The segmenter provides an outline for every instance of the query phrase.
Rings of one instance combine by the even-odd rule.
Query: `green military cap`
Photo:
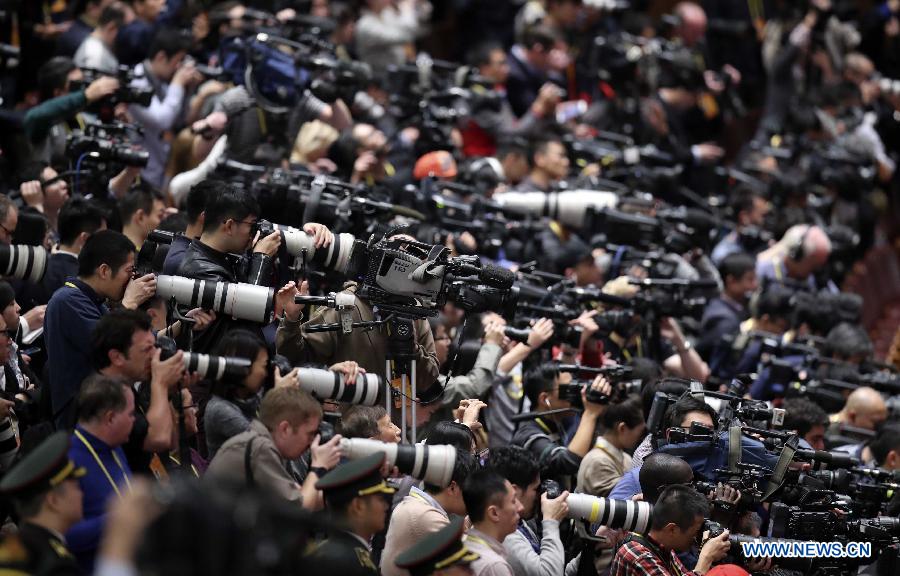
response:
[[[326,499],[333,502],[348,501],[355,497],[378,493],[387,494],[393,494],[395,489],[387,485],[381,473],[381,469],[386,455],[381,452],[376,452],[364,458],[343,463],[328,473],[316,483],[316,489],[324,491]]]
[[[456,516],[449,524],[440,530],[429,535],[413,546],[396,557],[395,564],[400,568],[408,570],[412,576],[427,576],[436,571],[446,569],[455,565],[466,565],[479,558],[478,554],[468,549],[462,539],[464,528],[464,519]]]
[[[60,431],[52,435],[45,440],[19,462],[5,475],[0,483],[0,492],[15,497],[29,497],[51,489],[59,485],[68,478],[82,478],[87,471],[82,467],[77,467],[68,455],[70,440],[67,433]]]

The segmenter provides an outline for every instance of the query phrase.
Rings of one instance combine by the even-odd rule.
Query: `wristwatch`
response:
[[[692,348],[692,344],[690,341],[686,340],[685,341],[682,347],[677,350],[679,354],[690,351]]]
[[[310,473],[314,473],[320,478],[324,477],[328,472],[327,468],[321,467],[310,467],[309,471]]]

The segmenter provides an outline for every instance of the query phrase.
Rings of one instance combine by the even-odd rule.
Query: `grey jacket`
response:
[[[536,553],[528,539],[520,530],[527,530],[530,536],[536,541],[536,536],[527,523],[521,523],[519,528],[504,539],[503,545],[507,553],[507,560],[511,566],[516,576],[557,576],[563,574],[565,558],[565,554],[559,532],[559,521],[544,518],[542,522],[542,537],[540,543],[540,554]]]

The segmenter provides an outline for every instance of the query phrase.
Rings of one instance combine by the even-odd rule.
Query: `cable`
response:
[[[74,187],[76,193],[79,192],[79,187],[80,171],[81,163],[84,157],[88,155],[88,152],[83,152],[77,159],[75,168],[76,172],[75,176]]]

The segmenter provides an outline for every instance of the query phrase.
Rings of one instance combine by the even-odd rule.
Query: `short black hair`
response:
[[[765,315],[787,319],[791,319],[793,310],[792,303],[793,292],[789,289],[778,284],[769,284],[757,298],[753,307],[753,317],[759,319]]]
[[[689,486],[673,485],[664,489],[655,503],[653,509],[651,528],[655,530],[660,530],[670,523],[674,523],[683,531],[690,529],[695,523],[698,517],[705,518],[709,512],[708,499]]]
[[[653,452],[645,458],[639,472],[639,481],[644,500],[651,504],[655,503],[662,490],[667,486],[686,483],[693,479],[693,472],[689,464],[684,460],[676,456],[661,452]]]
[[[207,199],[206,213],[203,231],[208,232],[214,231],[226,221],[230,219],[241,221],[250,216],[258,216],[260,212],[259,204],[249,192],[225,185],[224,189]]]
[[[601,417],[601,422],[605,430],[613,430],[621,421],[631,430],[644,422],[644,417],[642,407],[641,397],[636,394],[632,394],[620,402],[609,404]]]
[[[468,62],[471,67],[479,67],[490,63],[492,53],[498,50],[505,53],[503,46],[498,42],[490,40],[478,44],[468,52]]]
[[[750,212],[753,208],[755,199],[763,197],[763,195],[748,186],[737,186],[731,195],[730,203],[732,207],[735,220],[741,212]]]
[[[554,388],[554,383],[559,374],[555,366],[551,364],[542,364],[526,372],[523,381],[524,393],[531,403],[532,407],[537,407],[539,399],[541,393],[550,391]]]
[[[57,226],[61,245],[71,245],[81,233],[93,234],[102,228],[106,220],[104,210],[93,202],[82,197],[72,197],[67,200],[60,209],[57,221]]]
[[[170,28],[162,27],[158,30],[149,47],[147,54],[150,59],[154,58],[159,52],[163,52],[167,59],[170,59],[179,53],[188,51],[192,45],[190,39],[182,30]]]
[[[151,188],[145,187],[140,187],[129,190],[119,201],[119,213],[123,226],[128,224],[135,213],[139,210],[143,210],[145,215],[150,215],[153,209],[154,202],[158,201],[163,202],[163,196],[157,191]]]
[[[469,475],[479,467],[476,459],[470,452],[457,451],[452,475],[451,476],[451,482],[455,482],[461,489]],[[445,487],[435,485],[425,482],[424,487],[425,491],[431,494],[436,494],[444,490]]]
[[[827,413],[816,403],[806,398],[797,397],[785,399],[783,406],[785,413],[783,428],[787,430],[796,430],[799,436],[805,436],[816,425],[826,426],[830,423]]]
[[[560,35],[551,27],[543,25],[538,25],[526,29],[522,36],[521,45],[526,49],[531,49],[536,46],[540,47],[547,52],[555,46],[556,42],[562,39]]]
[[[472,444],[477,441],[470,427],[463,424],[451,421],[441,421],[436,424],[429,433],[425,444],[434,445],[453,445],[459,453],[460,451],[470,453],[472,449]]]
[[[689,395],[680,398],[671,406],[668,409],[664,418],[667,428],[674,427],[680,427],[681,423],[688,414],[692,412],[702,412],[708,414],[711,418],[714,426],[716,426],[718,421],[718,416],[715,410],[704,401],[693,396]]]
[[[45,101],[53,98],[55,90],[61,90],[65,87],[69,73],[77,67],[71,57],[57,56],[50,59],[39,68],[37,72],[37,83],[41,101]]]
[[[132,393],[128,383],[122,379],[95,374],[85,379],[80,388],[77,401],[79,422],[85,423],[93,421],[109,411],[118,412],[123,410],[127,404],[126,394]]]
[[[895,451],[900,452],[900,423],[896,422],[891,422],[880,427],[878,435],[867,444],[878,466],[880,467],[885,465],[885,461],[890,451]]]
[[[125,23],[126,13],[120,4],[114,2],[103,9],[98,19],[98,26],[102,27],[107,25],[113,23],[119,28],[123,27]]]
[[[551,134],[537,139],[532,142],[529,153],[529,162],[531,166],[535,166],[535,159],[538,154],[545,154],[551,144],[556,143],[564,147],[565,148],[564,144],[561,138],[555,135]]]
[[[510,445],[492,449],[489,456],[488,467],[494,470],[513,484],[523,489],[539,479],[540,469],[537,459],[529,450],[519,446]]]
[[[137,332],[151,330],[151,321],[146,312],[122,308],[111,311],[100,318],[93,329],[91,355],[94,370],[100,371],[110,365],[109,353],[112,349],[126,354],[131,345],[133,335]]]
[[[127,261],[129,255],[133,255],[136,249],[132,241],[123,234],[112,230],[99,230],[89,237],[78,257],[78,276],[83,277],[93,276],[98,268],[104,264],[110,267],[115,274]]]
[[[825,343],[825,347],[828,352],[839,359],[847,360],[859,355],[865,358],[870,357],[874,350],[872,342],[865,330],[857,324],[843,322],[836,325],[828,332]]]
[[[185,199],[184,207],[188,220],[190,224],[196,223],[199,218],[204,211],[210,198],[212,198],[221,190],[227,189],[227,184],[218,179],[206,179],[191,187]]]
[[[669,377],[652,382],[643,388],[641,392],[643,414],[646,421],[649,417],[656,392],[662,392],[668,395],[679,397],[689,389],[689,380],[679,378]]]
[[[727,255],[721,262],[719,266],[719,272],[722,279],[723,283],[727,283],[727,278],[730,277],[739,280],[747,273],[756,269],[756,259],[749,254],[742,252],[736,252]]]
[[[488,507],[501,501],[508,491],[506,479],[496,471],[491,469],[481,469],[470,474],[463,485],[463,499],[465,503],[467,514],[474,524],[483,521]]]

